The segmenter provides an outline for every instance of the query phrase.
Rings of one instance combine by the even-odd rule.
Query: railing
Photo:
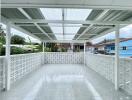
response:
[[[4,56],[0,56],[0,89],[1,91],[4,87],[5,83],[4,84],[5,81],[5,77],[4,79],[5,75],[5,62],[4,64],[5,57]]]
[[[86,58],[86,65],[92,69],[100,74],[108,80],[112,82],[114,85],[114,67],[115,63],[114,59],[116,59],[112,56],[104,55],[97,55],[88,53],[87,52],[85,56]],[[120,88],[124,89],[126,91],[131,94],[132,94],[132,59],[130,58],[120,58],[119,71],[119,82]]]
[[[27,74],[40,67],[42,62],[41,61],[41,55],[43,54],[39,53],[31,53],[33,54],[28,54],[14,55],[11,56],[11,83],[14,83],[15,81],[20,79]]]
[[[11,84],[20,79],[29,73],[38,68],[42,65],[41,62],[42,64],[41,58],[42,54],[40,53],[34,53],[30,54],[26,54],[12,55],[11,58]],[[0,57],[0,90],[2,90],[5,86],[5,74],[6,76],[5,71],[5,57]]]
[[[83,63],[84,53],[82,52],[47,52],[45,53],[44,54],[45,64],[82,64]]]
[[[120,80],[120,84],[123,89],[131,94],[132,94],[132,58],[121,58],[120,61],[119,73],[120,72],[119,78]]]
[[[27,54],[11,55],[11,84],[12,84],[18,80],[19,80],[25,76],[26,75],[42,66],[44,64],[82,64],[83,62],[83,54],[82,52],[78,53],[68,52],[47,52],[43,53],[37,53]],[[4,64],[5,57],[0,57],[0,90],[2,90],[5,86],[5,62]]]
[[[12,85],[15,81],[19,80],[26,75],[31,72],[37,69],[43,65],[44,64],[83,64],[84,60],[84,53],[82,52],[76,52],[78,53],[70,52],[46,52],[44,53],[25,54],[16,55],[12,55],[11,58],[11,83]],[[96,55],[87,53],[85,55],[86,65],[92,69],[100,74],[108,80],[114,84],[114,63],[115,61],[113,56],[100,55]],[[120,75],[119,80],[120,87],[129,93],[132,94],[132,59],[126,58],[120,58],[120,64],[119,71]],[[5,62],[5,57],[0,57],[0,90],[4,88],[5,82],[5,65],[4,60]]]
[[[114,57],[102,55],[97,55],[86,53],[85,57],[86,55],[86,65],[97,72],[103,76],[107,79],[111,81],[113,84],[114,82]]]

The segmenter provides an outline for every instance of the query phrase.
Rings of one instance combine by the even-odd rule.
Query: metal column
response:
[[[74,49],[73,44],[72,42],[71,47],[72,51],[72,53]]]
[[[11,35],[11,30],[10,23],[8,23],[6,29],[7,29],[6,36],[6,58],[5,63],[6,61],[5,65],[6,63],[6,69],[5,67],[6,71],[6,81],[5,88],[7,91],[10,90],[10,77],[11,79],[10,74],[11,67],[10,60],[11,60],[10,53],[10,49]]]
[[[119,45],[120,39],[119,38],[120,30],[120,26],[119,25],[115,26],[118,28],[116,28],[115,37],[115,89],[118,90],[119,88]]]
[[[47,45],[47,44],[45,41],[45,49]]]
[[[45,52],[45,43],[43,41],[42,45],[43,43],[43,52]]]
[[[86,47],[86,43],[84,43],[84,66],[85,64],[85,57]]]

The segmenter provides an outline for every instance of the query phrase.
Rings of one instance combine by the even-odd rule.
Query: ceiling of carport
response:
[[[125,21],[129,19],[131,19],[132,15],[132,11],[128,10],[114,10],[104,9],[106,10],[100,9],[92,9],[92,11],[88,15],[86,19],[86,21],[89,20],[109,21]],[[53,25],[52,25],[48,23],[16,23],[14,24],[22,28],[36,36],[44,40],[48,40],[50,39],[55,40],[57,39],[56,34],[58,35],[60,33],[55,33],[52,27]],[[71,29],[76,26],[76,27],[78,26],[80,27],[78,31],[75,33],[74,34],[74,38],[70,38],[70,37],[73,33],[69,34],[71,33],[67,34],[69,35],[69,39],[78,40],[88,40],[100,34],[113,28],[114,27],[113,25],[108,28],[109,27],[104,27],[101,25],[97,27],[97,25],[88,24],[74,24],[73,27],[71,23]],[[10,20],[11,19],[29,19],[17,8],[2,8],[2,16]],[[48,20],[44,17],[46,17],[43,13],[39,8],[21,8],[23,11],[31,17],[31,19],[41,19]],[[61,26],[63,29],[66,24],[62,23],[61,23],[63,25]],[[60,27],[58,24],[55,24],[56,28]],[[66,9],[60,8],[59,9],[64,10]],[[52,18],[56,17],[54,14]],[[62,13],[62,19],[64,15]],[[54,9],[58,9],[58,8],[51,8]],[[43,8],[46,9],[48,8]],[[63,35],[65,34],[60,34]],[[62,33],[64,33],[63,31]],[[101,16],[102,15],[104,16]]]

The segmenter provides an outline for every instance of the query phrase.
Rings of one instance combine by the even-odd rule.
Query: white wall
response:
[[[84,55],[83,57],[84,53],[82,52],[48,52],[44,53],[45,56],[44,57],[45,61],[44,59],[45,63],[46,64],[83,64]]]
[[[114,66],[115,64],[114,61],[115,63],[114,58],[115,60],[114,56],[102,55],[98,55],[87,53],[86,54],[86,65],[92,69],[97,72],[108,80],[114,84]],[[119,82],[120,88],[124,89],[126,91],[131,94],[132,94],[132,59],[130,58],[120,58],[119,73],[120,73],[119,76]]]

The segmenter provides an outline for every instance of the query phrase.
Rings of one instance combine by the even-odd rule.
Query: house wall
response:
[[[132,40],[127,40],[129,41],[120,42],[120,55],[126,57],[127,57],[131,56],[132,58]],[[126,47],[126,50],[123,50],[123,47]]]

